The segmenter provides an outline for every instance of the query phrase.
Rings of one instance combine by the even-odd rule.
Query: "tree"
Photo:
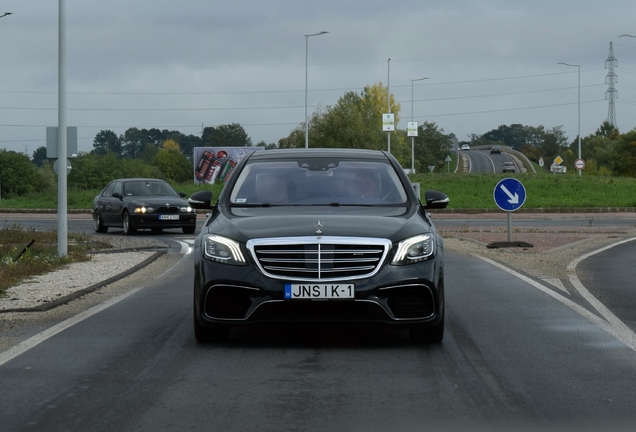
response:
[[[251,139],[241,125],[237,123],[232,123],[215,127],[205,127],[201,138],[205,146],[218,147],[239,147],[252,146],[252,143]]]
[[[96,134],[93,144],[93,151],[95,154],[106,155],[110,153],[114,153],[121,156],[122,150],[122,143],[120,138],[113,132],[109,130],[102,130]]]
[[[45,146],[41,146],[34,151],[33,156],[33,162],[37,167],[41,167],[48,161],[47,154],[47,147]]]
[[[547,130],[539,147],[542,155],[548,160],[552,160],[559,156],[565,150],[567,150],[567,139],[561,125]]]
[[[445,165],[445,159],[451,150],[451,141],[449,136],[444,133],[443,129],[439,128],[435,123],[426,122],[418,127],[418,136],[414,138],[415,148],[415,167],[417,172],[424,172],[428,171],[428,166],[435,166],[442,169]],[[402,166],[410,166],[410,164],[406,165]]]
[[[28,156],[22,153],[0,149],[0,196],[3,198],[11,198],[17,196],[21,196],[42,189],[44,185],[42,183],[40,173],[36,167],[31,161]]]
[[[156,155],[153,160],[153,164],[158,167],[166,178],[178,182],[183,182],[193,178],[193,168],[190,162],[181,152],[179,145],[173,140],[166,140]]]
[[[501,125],[496,129],[483,134],[481,138],[489,141],[494,144],[500,144],[508,146],[515,150],[519,150],[526,144],[537,146],[542,141],[543,135],[543,127],[537,128],[530,126],[526,126],[519,124],[513,124],[509,126],[505,125]]]
[[[312,114],[308,126],[310,147],[326,147],[381,149],[387,149],[387,133],[382,131],[382,115],[388,108],[387,89],[381,83],[371,86],[367,86],[360,94],[350,91],[344,94],[333,107],[328,107],[323,114],[322,110]],[[286,139],[279,140],[279,148],[304,147],[304,125],[300,124]],[[391,95],[392,112],[396,115],[396,125],[399,120],[400,105],[395,103],[393,95]],[[404,141],[399,134],[393,134],[392,143],[399,147]]]

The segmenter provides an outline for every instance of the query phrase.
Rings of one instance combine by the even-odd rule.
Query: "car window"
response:
[[[114,190],[115,186],[117,183],[118,182],[112,182],[105,187],[102,193],[103,198],[104,197],[111,197]]]
[[[121,196],[122,192],[122,183],[120,182],[115,182],[113,190],[111,194],[112,197],[112,193],[119,193]]]
[[[133,181],[124,183],[124,196],[132,197],[139,196],[178,196],[177,192],[167,183],[160,181]]]
[[[392,165],[388,163],[372,161],[360,161],[313,158],[314,159],[275,161],[259,161],[248,163],[241,172],[230,194],[230,202],[234,204],[315,205],[335,204],[346,205],[372,205],[397,204],[406,202],[406,193]]]

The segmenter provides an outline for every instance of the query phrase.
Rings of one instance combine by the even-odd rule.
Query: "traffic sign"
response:
[[[540,167],[543,167],[544,165],[544,161],[542,157],[540,157],[538,162]]]
[[[521,182],[514,178],[505,178],[498,182],[493,193],[493,197],[496,204],[501,210],[509,212],[517,210],[524,204],[526,197],[526,192],[525,188]]]
[[[580,171],[584,169],[586,164],[585,165],[585,161],[582,159],[576,159],[574,164],[576,169]]]
[[[395,130],[395,115],[392,113],[383,113],[383,131],[387,131],[390,132]]]

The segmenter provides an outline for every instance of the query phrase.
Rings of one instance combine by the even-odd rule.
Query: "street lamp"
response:
[[[636,36],[629,34],[624,34],[622,35],[617,36],[620,37],[629,37],[636,38]]]
[[[422,77],[424,78],[415,79],[411,79],[412,87],[411,110],[412,116],[411,121],[413,124],[414,120],[413,96],[414,94],[414,82],[423,80],[430,79],[429,77]],[[411,137],[412,145],[412,158],[411,173],[413,174],[415,173],[414,164],[414,136]]]
[[[13,14],[10,12],[6,12],[2,15],[0,15],[0,18]]]
[[[309,37],[322,35],[330,32],[323,31],[314,34],[304,35],[306,39],[306,62],[305,85],[305,148],[308,148],[308,102],[307,104],[308,96],[308,41]]]
[[[578,69],[578,159],[581,159],[581,144],[580,123],[580,69],[581,65],[579,64],[572,64],[561,62],[557,63],[559,64],[568,66],[577,67]],[[581,175],[582,171],[578,170],[579,175]]]

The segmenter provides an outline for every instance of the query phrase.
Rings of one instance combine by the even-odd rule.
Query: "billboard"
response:
[[[194,162],[194,181],[196,185],[203,184],[213,184],[216,182],[224,183],[229,177],[235,166],[247,155],[255,151],[264,150],[264,147],[195,147],[193,160]]]

